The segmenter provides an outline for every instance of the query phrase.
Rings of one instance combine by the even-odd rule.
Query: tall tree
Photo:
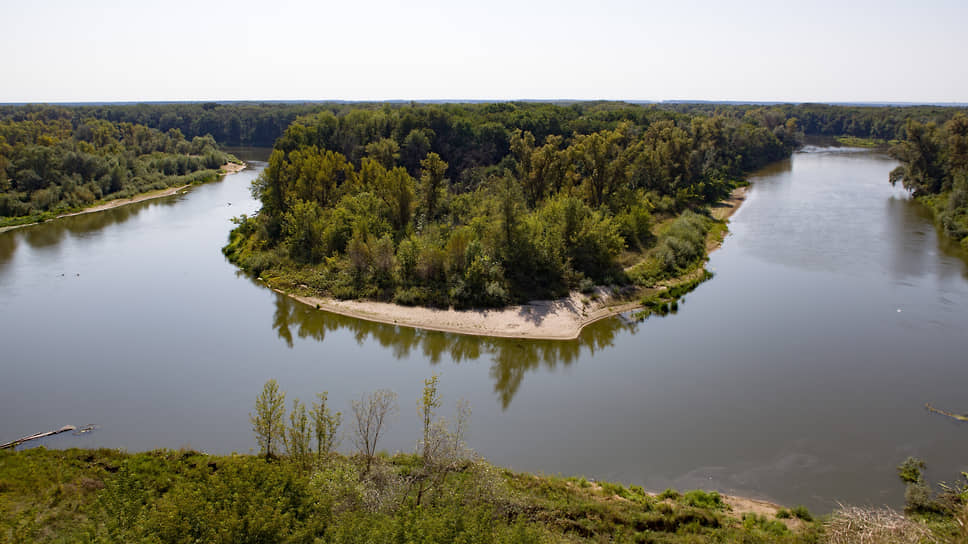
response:
[[[385,429],[384,427],[388,419],[397,411],[397,394],[389,389],[381,389],[369,394],[363,394],[359,400],[352,402],[351,406],[355,421],[354,436],[357,445],[365,460],[365,468],[364,473],[368,473],[371,467],[378,441]]]
[[[336,446],[338,442],[337,432],[342,420],[342,416],[341,412],[337,412],[333,413],[328,406],[328,392],[317,393],[318,402],[314,402],[312,408],[311,413],[313,424],[313,430],[316,441],[316,446],[317,456],[321,460],[330,454],[330,453]]]
[[[447,163],[443,161],[437,153],[431,152],[424,159],[420,161],[421,169],[420,181],[424,207],[426,211],[428,220],[432,220],[435,216],[437,211],[438,203],[441,197],[441,193],[445,188],[445,180],[444,175],[448,167]]]
[[[274,446],[284,439],[285,392],[280,392],[277,381],[271,378],[265,384],[262,392],[256,401],[255,407],[256,411],[254,415],[250,413],[250,422],[256,435],[257,441],[260,447],[260,453],[264,453],[267,459],[274,457]]]

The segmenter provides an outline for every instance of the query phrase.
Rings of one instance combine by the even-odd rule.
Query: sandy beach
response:
[[[56,219],[103,211],[123,206],[148,200],[170,196],[178,193],[183,190],[187,189],[191,185],[184,185],[176,187],[168,188],[144,193],[128,198],[110,200],[101,204],[76,212],[60,215],[55,218]],[[227,175],[237,173],[245,169],[246,164],[227,163],[219,169],[223,175]],[[0,233],[20,228],[38,224],[39,223],[28,223],[21,225],[16,225],[0,227]]]
[[[567,297],[555,300],[533,301],[526,304],[497,309],[463,310],[403,306],[391,303],[360,300],[338,300],[326,297],[301,296],[273,288],[277,292],[318,309],[351,317],[395,325],[438,331],[481,336],[525,338],[539,340],[572,340],[577,338],[584,327],[599,320],[640,308],[637,292],[620,297],[606,288],[600,287],[588,295],[575,291]],[[739,187],[732,192],[728,198],[713,207],[712,216],[719,220],[728,219],[745,200],[748,187]],[[722,244],[719,239],[709,250],[714,251]]]

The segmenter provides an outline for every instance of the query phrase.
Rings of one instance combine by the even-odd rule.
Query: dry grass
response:
[[[926,527],[907,518],[902,514],[889,508],[866,508],[841,505],[826,524],[827,543],[836,544],[887,544],[942,543],[940,539]]]

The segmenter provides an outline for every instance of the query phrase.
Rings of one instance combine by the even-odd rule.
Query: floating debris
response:
[[[75,436],[80,436],[94,431],[100,428],[100,426],[95,424],[88,424],[74,430],[72,434]]]
[[[71,431],[75,431],[77,428],[71,425],[67,425],[59,429],[30,435],[29,435],[7,443],[0,444],[0,449],[6,449],[13,448],[25,442],[58,434]]]
[[[940,414],[954,419],[959,421],[968,422],[968,415],[957,414],[933,407],[929,402],[925,404],[926,409],[932,412]]]

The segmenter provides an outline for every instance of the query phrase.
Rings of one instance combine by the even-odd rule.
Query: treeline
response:
[[[420,104],[428,117],[448,116],[460,111],[477,110],[499,124],[531,132],[540,140],[551,134],[589,133],[613,127],[616,121],[627,121],[642,125],[652,119],[682,115],[724,116],[738,119],[749,119],[773,127],[795,118],[800,130],[807,135],[830,136],[849,136],[888,141],[906,138],[905,127],[908,120],[943,124],[963,108],[932,106],[868,106],[813,104],[750,105],[705,103],[665,103],[640,105],[603,101],[550,104],[526,102],[511,102],[495,104]],[[222,145],[271,146],[297,118],[326,111],[340,117],[359,109],[380,110],[405,110],[415,108],[413,103],[307,103],[209,102],[185,103],[118,104],[62,106],[53,105],[0,106],[0,119],[21,120],[69,120],[75,127],[90,119],[102,119],[117,123],[139,124],[165,132],[176,128],[187,138],[209,135]],[[431,126],[435,132],[442,126]]]
[[[195,137],[210,136],[223,145],[241,145],[269,147],[297,117],[321,110],[325,106],[321,104],[211,103],[169,103],[165,104],[131,104],[63,106],[53,105],[0,106],[0,119],[20,120],[66,120],[76,127],[92,119],[106,120],[115,123],[128,123],[145,126],[166,132],[177,128],[189,141]]]
[[[836,137],[846,136],[888,142],[907,138],[907,123],[912,120],[921,123],[933,122],[941,124],[964,112],[965,108],[941,106],[875,106],[811,104],[781,104],[766,106],[754,105],[702,103],[685,103],[681,104],[664,104],[660,106],[684,113],[703,113],[711,115],[722,115],[740,118],[750,115],[767,119],[772,123],[794,119],[805,135]]]
[[[253,188],[263,207],[256,217],[241,218],[225,251],[235,262],[265,276],[282,276],[309,289],[341,298],[368,297],[412,305],[497,306],[528,299],[552,297],[595,284],[653,283],[693,267],[705,255],[705,235],[712,223],[703,208],[728,194],[745,172],[787,156],[798,143],[798,131],[794,120],[693,115],[614,103],[565,106],[543,104],[522,106],[502,104],[357,108],[339,116],[327,110],[295,121],[276,142],[269,164]],[[629,277],[626,267],[641,261]]]
[[[186,139],[177,129],[165,132],[135,124],[89,119],[76,126],[66,119],[36,119],[0,120],[0,225],[35,221],[88,206],[99,200],[128,197],[146,191],[213,179],[221,165],[234,158],[220,150],[211,136]]]
[[[962,112],[943,124],[909,121],[905,126],[906,138],[890,149],[891,155],[903,163],[890,174],[891,184],[901,182],[903,186],[931,208],[947,234],[968,250],[968,117]]]

